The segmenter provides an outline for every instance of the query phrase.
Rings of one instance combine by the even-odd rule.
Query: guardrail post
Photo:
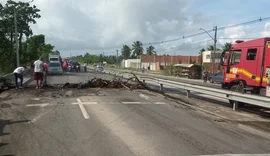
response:
[[[187,98],[190,98],[190,90],[185,91],[187,92],[187,96],[186,94]]]
[[[160,91],[164,92],[162,91],[164,91],[163,84],[160,84]]]
[[[240,103],[238,101],[234,101],[233,104],[233,110],[236,111],[238,110],[239,106],[238,104]]]

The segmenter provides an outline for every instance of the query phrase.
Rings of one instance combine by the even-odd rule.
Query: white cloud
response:
[[[107,48],[111,51],[110,47],[122,47],[123,44],[131,45],[133,41],[139,40],[144,43],[148,43],[154,41],[160,41],[170,39],[178,38],[182,36],[197,33],[200,27],[209,28],[213,25],[209,18],[202,13],[190,10],[194,0],[35,0],[32,4],[36,5],[41,11],[41,18],[37,20],[37,24],[33,25],[32,27],[34,34],[45,34],[47,42],[52,44],[59,50],[67,55],[72,52],[74,56],[76,52],[86,52],[101,51],[102,48]],[[156,49],[159,50],[174,48],[186,49],[187,52],[189,47],[194,47],[194,42],[197,39],[189,39],[187,40],[181,40],[160,45],[155,45]],[[201,46],[201,43],[195,43],[198,44]]]
[[[41,9],[41,19],[39,19],[37,24],[33,26],[34,33],[37,34],[42,33],[46,35],[47,41],[54,45],[61,51],[68,51],[80,49],[90,50],[111,47],[122,47],[123,44],[132,44],[133,41],[139,40],[145,43],[163,40],[167,38],[172,38],[197,32],[200,25],[209,23],[203,15],[198,13],[190,14],[188,11],[193,1],[185,0],[117,0],[35,0],[34,3],[37,7]]]
[[[264,29],[261,33],[261,36],[264,37],[269,37],[270,35],[270,22],[267,22],[266,24],[265,22]]]

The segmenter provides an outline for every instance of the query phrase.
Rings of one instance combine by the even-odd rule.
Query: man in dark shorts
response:
[[[34,80],[36,80],[36,89],[37,89],[41,88],[42,84],[43,77],[44,65],[42,61],[42,58],[40,58],[34,62]]]

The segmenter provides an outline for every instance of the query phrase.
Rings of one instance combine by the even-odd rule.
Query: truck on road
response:
[[[264,38],[261,38],[244,42],[239,40],[232,46],[230,52],[223,52],[221,56],[221,60],[220,62],[223,67],[223,78],[222,87],[230,90],[239,92],[244,93],[249,92],[253,94],[260,94],[267,97],[270,93],[267,93],[268,86],[270,85],[270,40],[269,36]],[[231,103],[234,101],[230,101]]]
[[[58,54],[49,54],[49,61],[52,62],[61,62],[62,60],[60,55]]]

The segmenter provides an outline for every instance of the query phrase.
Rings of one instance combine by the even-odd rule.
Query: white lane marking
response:
[[[95,105],[99,103],[97,102],[82,102],[82,104],[87,105]],[[72,105],[76,105],[80,104],[75,102],[73,103],[72,104]]]
[[[122,102],[122,104],[139,104],[144,105],[142,104],[149,105],[156,105],[154,104],[159,105],[163,105],[167,103],[161,102]]]
[[[90,117],[85,108],[81,100],[78,98],[77,101],[81,110],[83,115],[85,119],[89,119]]]
[[[99,103],[97,102],[83,102],[83,104],[88,105],[95,105]]]
[[[149,100],[149,97],[143,94],[139,94],[140,97],[145,99],[148,100]]]
[[[167,103],[161,102],[155,102],[155,104],[159,105],[163,105]]]
[[[122,104],[142,104],[142,102],[122,102]]]
[[[27,123],[34,123],[38,120],[43,116],[51,111],[52,110],[48,110],[46,111],[33,119]]]
[[[50,105],[50,103],[45,103],[43,104],[31,104],[25,105],[28,107],[44,107]]]
[[[41,99],[39,98],[32,98],[32,100],[39,101]]]

